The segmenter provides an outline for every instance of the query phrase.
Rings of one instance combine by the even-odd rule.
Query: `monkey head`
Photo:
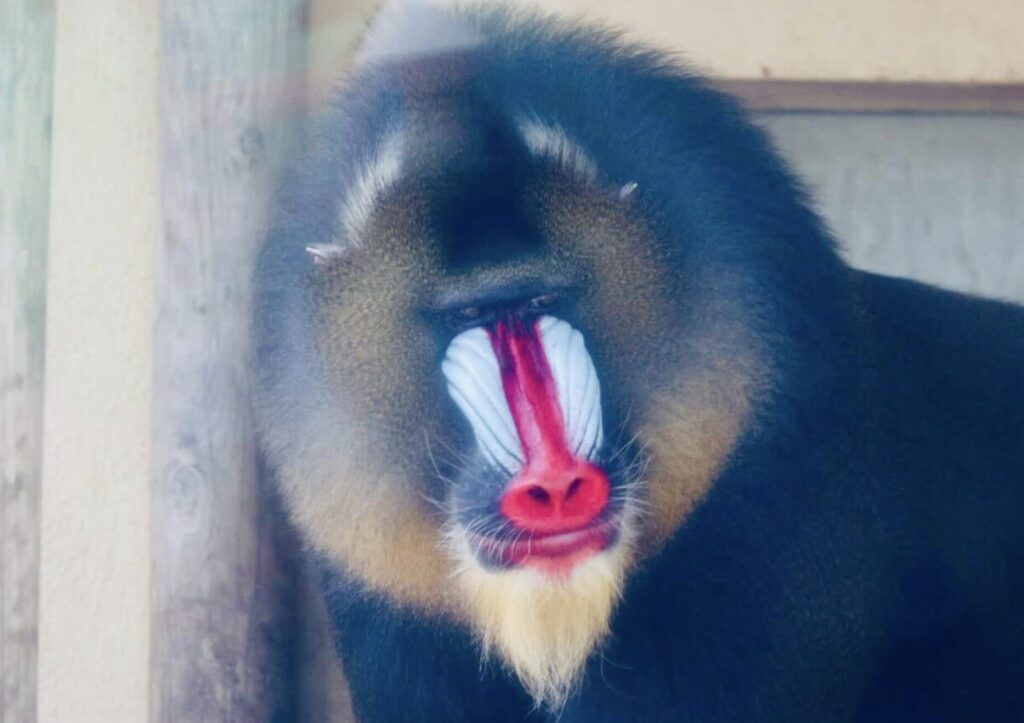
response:
[[[399,605],[461,621],[510,666],[536,698],[556,705],[572,689],[584,662],[606,633],[617,598],[632,569],[657,552],[707,493],[774,383],[764,330],[780,301],[758,291],[777,266],[771,262],[778,213],[795,213],[794,234],[812,217],[773,205],[770,187],[753,194],[729,150],[738,143],[789,196],[790,182],[730,102],[652,56],[615,54],[619,68],[577,88],[547,87],[541,59],[488,33],[487,20],[465,26],[453,50],[371,59],[356,71],[312,130],[285,185],[258,271],[261,433],[293,518],[311,547],[373,593]],[[650,120],[658,93],[681,97],[675,117]],[[752,239],[757,239],[764,264],[750,264]],[[613,41],[589,36],[579,50]]]

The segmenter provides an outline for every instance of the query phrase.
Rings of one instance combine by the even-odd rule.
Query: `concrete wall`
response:
[[[951,289],[1024,302],[1024,118],[1017,116],[858,115],[854,114],[785,114],[762,116],[761,120],[809,187],[853,265],[873,271],[930,281]]]

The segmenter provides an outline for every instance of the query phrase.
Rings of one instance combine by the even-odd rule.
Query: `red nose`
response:
[[[500,506],[501,512],[518,527],[529,532],[550,535],[579,529],[585,527],[601,514],[608,504],[610,489],[608,478],[600,469],[586,462],[576,462],[557,473],[548,472],[534,473],[527,470],[516,478],[501,499]]]

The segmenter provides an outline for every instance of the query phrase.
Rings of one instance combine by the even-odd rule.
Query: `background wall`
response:
[[[0,720],[7,723],[263,720],[290,700],[266,701],[268,655],[301,661],[305,720],[348,719],[347,700],[325,652],[323,632],[311,623],[296,646],[272,649],[284,599],[293,599],[303,582],[289,577],[261,490],[251,437],[244,359],[248,266],[263,225],[260,211],[275,180],[282,125],[338,78],[377,0],[101,0],[91,3],[8,0],[0,4],[0,547]],[[1024,115],[896,115],[767,113],[758,117],[809,184],[853,264],[980,293],[1024,300]],[[680,52],[721,80],[812,80],[827,95],[833,81],[952,83],[973,91],[982,110],[994,83],[1019,98],[1024,81],[1024,5],[1017,0],[777,0],[755,3],[735,0],[543,0],[545,8],[623,25],[633,36]],[[302,622],[314,620],[315,597],[298,611]]]
[[[978,82],[1014,83],[1024,81],[1024,43],[1020,43],[1020,30],[1024,25],[1024,3],[1014,0],[774,0],[765,3],[746,0],[688,0],[681,2],[653,0],[515,0],[518,5],[538,7],[567,14],[580,14],[630,29],[632,36],[676,49],[710,74],[726,78],[776,77],[789,79]]]
[[[820,209],[845,248],[845,253],[852,265],[872,271],[924,280],[952,289],[1024,302],[1024,118],[1015,116],[948,115],[768,114],[759,117],[797,172],[805,178]]]
[[[144,721],[147,715],[150,621],[149,488],[154,249],[159,236],[159,128],[156,0],[109,0],[99,3],[60,2],[56,7],[54,98],[47,288],[46,355],[41,523],[38,716],[41,721]]]

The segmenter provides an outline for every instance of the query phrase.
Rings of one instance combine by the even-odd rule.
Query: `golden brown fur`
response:
[[[647,491],[650,515],[644,522],[639,544],[645,554],[656,552],[709,489],[713,479],[747,425],[755,396],[764,392],[769,375],[765,359],[751,342],[752,336],[738,319],[731,323],[727,303],[708,294],[702,300],[704,308],[693,311],[715,321],[704,324],[687,324],[666,312],[681,292],[644,225],[630,205],[594,191],[585,194],[572,187],[563,187],[545,195],[549,237],[592,272],[593,296],[588,307],[601,323],[594,326],[605,336],[591,342],[612,350],[605,355],[610,377],[621,381],[610,392],[621,395],[649,455]]]
[[[431,502],[444,492],[431,485],[432,453],[459,446],[458,422],[451,414],[431,365],[439,352],[427,335],[417,333],[412,302],[418,292],[456,287],[465,280],[442,272],[431,241],[420,233],[423,200],[414,192],[382,199],[369,220],[366,233],[374,242],[353,248],[321,272],[318,344],[333,390],[350,412],[347,438],[334,440],[337,451],[317,470],[288,470],[283,481],[292,514],[312,546],[342,564],[368,586],[406,605],[446,612],[468,620],[516,667],[530,668],[529,656],[510,650],[510,638],[496,633],[498,600],[511,589],[520,600],[529,588],[490,572],[467,576],[466,559],[442,544],[444,516]],[[641,219],[628,204],[597,188],[587,188],[555,176],[535,190],[540,225],[548,235],[552,250],[548,259],[494,266],[475,272],[497,278],[570,268],[587,291],[583,305],[597,333],[589,341],[605,361],[609,395],[627,409],[649,457],[646,515],[637,522],[636,543],[643,554],[654,553],[702,497],[745,426],[761,370],[752,349],[743,346],[742,326],[713,327],[683,348],[673,340],[651,345],[651,338],[671,340],[683,337],[665,309],[677,292]],[[623,554],[602,563],[608,587],[599,594],[591,584],[582,598],[602,600],[580,638],[596,642],[605,630],[617,587],[634,556]],[[684,356],[688,367],[671,376],[663,370]],[[453,589],[449,580],[459,571],[473,584]],[[549,594],[537,599],[538,614],[553,605]],[[572,586],[563,586],[555,597],[571,594]],[[546,677],[535,671],[526,676],[541,681]],[[523,634],[523,641],[537,640],[538,634]],[[493,590],[480,581],[493,579]]]
[[[755,396],[766,387],[767,371],[742,323],[729,323],[728,301],[703,293],[701,306],[679,315],[673,304],[683,291],[630,198],[620,199],[601,186],[556,172],[532,188],[522,189],[548,242],[545,256],[489,264],[457,273],[446,272],[435,241],[424,232],[429,196],[412,188],[400,193],[382,187],[360,233],[363,240],[328,258],[317,269],[316,344],[325,380],[324,407],[345,410],[343,419],[333,419],[337,438],[310,440],[303,466],[285,467],[281,481],[290,511],[308,544],[355,576],[369,589],[403,605],[460,619],[475,631],[485,651],[498,654],[537,701],[557,711],[578,685],[585,661],[604,641],[626,576],[637,561],[657,551],[701,500],[748,423]],[[644,487],[626,509],[619,544],[582,564],[564,579],[554,580],[528,568],[498,571],[483,568],[469,549],[464,530],[447,520],[435,457],[466,446],[466,429],[448,402],[436,365],[443,348],[419,323],[416,299],[482,283],[548,276],[558,273],[582,290],[578,308],[591,348],[602,363],[604,392],[610,405],[625,411],[647,462]]]

